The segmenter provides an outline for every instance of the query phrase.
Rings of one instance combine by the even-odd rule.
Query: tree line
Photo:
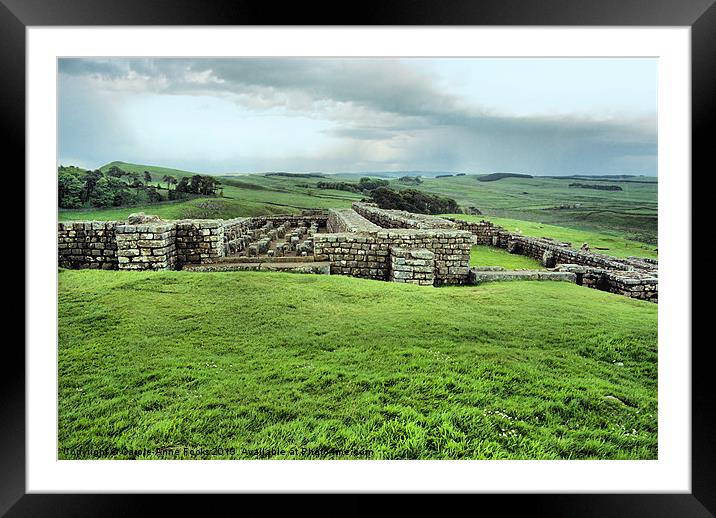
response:
[[[373,190],[379,187],[386,187],[390,184],[387,180],[375,179],[367,177],[361,177],[358,183],[353,182],[339,181],[320,181],[315,184],[315,187],[319,189],[324,189],[339,190],[351,192],[368,194]],[[303,184],[302,187],[310,188],[314,185],[308,184]]]
[[[574,187],[590,189],[610,191],[621,191],[623,190],[621,186],[613,185],[588,184],[579,183],[570,183],[568,187]]]
[[[193,195],[215,196],[224,194],[217,178],[205,175],[195,175],[191,177],[183,177],[178,180],[170,175],[164,175],[159,181],[155,180],[149,171],[138,172],[134,171],[126,171],[115,165],[111,166],[105,171],[99,170],[86,170],[73,166],[62,166],[58,166],[58,204],[60,208],[73,208],[90,207],[101,208],[152,203],[187,198]],[[157,181],[156,185],[151,185],[152,181]],[[161,187],[163,182],[166,187]]]
[[[379,187],[371,192],[371,201],[377,204],[380,208],[387,209],[404,210],[409,212],[425,214],[447,214],[458,213],[460,210],[456,201],[451,198],[428,193],[414,189],[406,189],[398,191],[385,187]]]

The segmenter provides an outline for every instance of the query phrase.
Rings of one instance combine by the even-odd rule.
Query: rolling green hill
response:
[[[149,455],[120,454],[118,458],[165,458],[154,452],[186,447],[236,448],[236,453],[212,458],[256,458],[256,449],[342,449],[368,453],[342,455],[312,453],[270,456],[278,458],[464,459],[657,459],[657,305],[562,282],[528,282],[492,283],[471,287],[428,288],[346,277],[254,272],[218,273],[81,271],[59,273],[58,438],[61,459],[78,457],[68,452],[76,448],[148,450]]]
[[[113,161],[99,168],[101,171],[105,172],[114,166],[118,167],[123,170],[129,172],[136,172],[141,174],[145,171],[149,171],[151,173],[153,181],[157,181],[167,174],[175,177],[178,179],[185,176],[192,176],[196,174],[207,174],[205,173],[201,173],[186,171],[158,166],[149,165],[133,164],[120,161]]]

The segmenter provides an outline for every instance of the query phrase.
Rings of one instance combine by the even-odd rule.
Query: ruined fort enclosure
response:
[[[652,260],[610,257],[549,239],[526,237],[485,222],[474,223],[383,209],[363,202],[349,208],[305,211],[299,214],[216,220],[165,220],[140,214],[121,221],[62,222],[58,225],[59,299],[59,458],[433,459],[657,459],[657,336],[658,264]],[[540,269],[509,271],[469,263],[475,244],[530,258]]]
[[[656,260],[632,257],[624,259],[572,248],[570,244],[543,238],[525,237],[486,222],[473,223],[379,208],[370,204],[356,202],[351,209],[333,209],[326,211],[305,211],[300,215],[270,216],[224,220],[189,220],[163,221],[155,216],[133,215],[126,221],[104,222],[65,222],[58,225],[58,258],[60,267],[132,270],[154,270],[177,269],[193,271],[276,270],[344,275],[428,286],[475,284],[486,281],[519,279],[571,281],[581,285],[653,302],[658,301],[658,264]],[[475,243],[505,249],[510,253],[527,256],[539,261],[546,270],[516,273],[496,272],[470,266],[470,250]]]

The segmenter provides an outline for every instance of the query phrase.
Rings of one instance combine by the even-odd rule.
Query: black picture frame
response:
[[[712,144],[716,85],[716,0],[487,0],[463,0],[440,2],[427,0],[369,1],[353,5],[298,2],[281,4],[279,9],[267,2],[236,0],[0,0],[0,106],[3,143],[14,171],[25,171],[25,29],[29,26],[140,25],[472,25],[591,26],[691,26],[692,114],[692,170],[705,175]],[[683,345],[692,349],[692,492],[688,494],[575,494],[479,495],[480,505],[494,503],[510,512],[532,515],[567,516],[713,516],[716,511],[716,435],[711,431],[715,406],[710,363],[707,356],[712,345],[708,339]],[[144,512],[148,498],[143,495],[27,495],[25,487],[25,354],[16,340],[6,340],[4,362],[13,367],[3,369],[0,394],[2,401],[0,457],[0,513],[10,516],[86,516],[126,515]],[[340,514],[365,514],[382,509],[365,496],[353,495],[339,503],[312,503],[310,511],[341,509]],[[163,514],[178,506],[188,512],[186,499],[175,495],[160,496]],[[272,498],[269,505],[274,509],[280,501]],[[409,501],[422,507],[420,497]],[[25,278],[33,272],[25,270]]]

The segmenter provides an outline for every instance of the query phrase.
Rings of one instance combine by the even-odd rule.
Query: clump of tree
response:
[[[166,176],[161,179],[167,184],[167,194],[166,199],[160,191],[161,185],[154,186],[149,183],[154,181],[150,172],[125,171],[114,164],[105,171],[99,170],[85,170],[72,166],[59,166],[58,171],[58,204],[60,208],[74,208],[91,207],[100,208],[155,203],[169,199],[180,199],[193,194],[216,196],[219,183],[218,179],[208,176],[196,175],[189,180],[185,178],[186,186],[178,192],[179,182],[175,178]],[[177,186],[173,191],[171,185]]]
[[[573,187],[590,189],[610,191],[621,191],[623,190],[621,186],[613,185],[584,184],[580,183],[570,183],[568,187]]]
[[[379,187],[385,187],[389,186],[389,182],[387,180],[375,179],[367,177],[361,177],[358,183],[338,181],[328,182],[330,181],[320,181],[315,184],[315,187],[319,189],[328,189],[339,190],[358,193],[363,193],[369,195],[371,191]],[[302,187],[312,187],[310,184],[303,184]]]
[[[397,181],[403,184],[410,185],[419,185],[423,183],[423,182],[422,178],[415,176],[404,176],[398,178]]]
[[[345,182],[332,182],[320,181],[315,184],[315,188],[321,189],[325,189],[338,190],[358,193],[361,192],[359,188],[355,183]],[[314,186],[306,183],[305,187],[312,187]]]
[[[182,177],[176,185],[174,190],[178,193],[194,194],[212,196],[216,196],[220,183],[218,179],[214,177],[205,175],[193,175],[191,178],[187,177]]]
[[[60,208],[99,207],[97,208],[126,205],[136,202],[149,201],[149,194],[145,193],[138,194],[137,189],[130,188],[135,182],[134,178],[123,179],[128,173],[120,174],[116,167],[111,168],[105,173],[100,170],[84,170],[73,166],[65,167],[61,165],[58,169],[58,203]]]
[[[451,198],[427,193],[414,189],[407,189],[399,191],[394,190],[387,187],[378,187],[371,192],[370,199],[381,208],[403,210],[416,213],[428,214],[459,213],[459,207],[456,201]]]
[[[479,182],[486,182],[495,181],[507,178],[533,178],[533,176],[528,174],[512,173],[494,173],[490,174],[484,175],[476,177]]]
[[[68,167],[61,166],[58,170],[58,192],[59,206],[65,208],[78,208],[82,206],[84,195],[85,185],[84,178],[84,171],[72,166]]]
[[[358,183],[358,187],[360,191],[365,192],[372,191],[380,187],[389,187],[389,181],[385,180],[366,177],[361,177]]]
[[[178,182],[176,178],[170,175],[164,175],[161,180],[162,181],[167,185],[167,190],[170,190],[172,185],[177,185]]]

